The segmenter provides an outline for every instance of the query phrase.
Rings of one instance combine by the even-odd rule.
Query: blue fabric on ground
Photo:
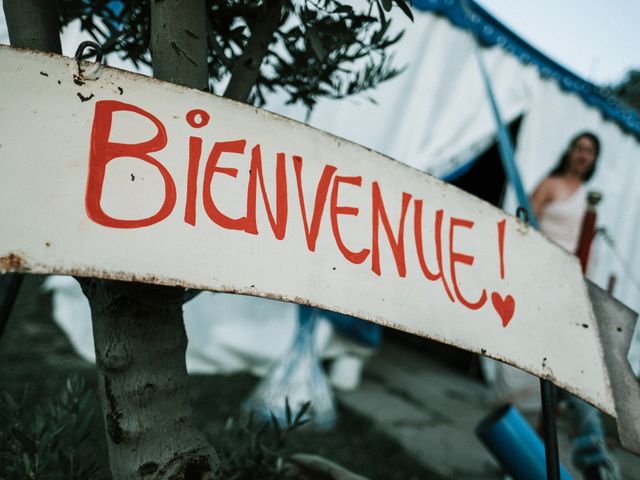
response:
[[[335,328],[342,334],[350,339],[371,347],[376,347],[380,345],[382,340],[382,327],[376,324],[350,316],[326,310],[318,309],[324,317],[331,321]],[[301,305],[299,314],[301,319],[311,315],[313,308]]]

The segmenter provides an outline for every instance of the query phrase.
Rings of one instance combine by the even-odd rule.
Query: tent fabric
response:
[[[395,63],[406,68],[401,75],[381,85],[372,94],[375,104],[362,98],[339,100],[321,100],[311,114],[310,123],[314,126],[374,149],[428,173],[441,177],[464,165],[483,151],[494,141],[495,123],[474,53],[474,39],[465,31],[455,28],[443,17],[417,12],[413,23],[402,17],[394,18],[397,28],[405,28],[405,36],[394,50]],[[522,68],[520,61],[498,48],[493,48],[483,52],[503,119],[507,124],[526,111],[529,102],[531,84],[538,76],[534,67]],[[272,110],[298,119],[305,119],[305,110],[288,107],[275,96],[266,107]]]
[[[640,138],[640,114],[626,106],[621,101],[601,87],[583,79],[533,47],[519,37],[472,0],[414,0],[413,5],[418,9],[443,15],[455,26],[470,31],[483,46],[499,46],[525,64],[531,64],[537,67],[542,77],[554,80],[562,89],[579,95],[585,103],[598,109],[604,117],[616,123],[624,130]]]

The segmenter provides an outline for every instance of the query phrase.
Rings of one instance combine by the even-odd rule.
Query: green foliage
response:
[[[307,414],[310,406],[310,402],[305,402],[294,416],[287,400],[285,407],[286,415],[286,425],[280,425],[277,419],[272,414],[270,421],[258,420],[251,414],[238,421],[231,416],[225,426],[225,434],[221,440],[222,444],[216,447],[220,458],[222,478],[229,480],[250,480],[254,479],[269,480],[288,479],[285,463],[287,442],[290,434],[308,422]]]
[[[86,443],[92,434],[91,425],[94,412],[92,393],[87,389],[83,380],[73,375],[67,380],[64,390],[44,408],[38,408],[28,414],[25,410],[27,387],[19,401],[6,392],[0,392],[0,478],[7,480],[29,479],[46,480],[87,480],[100,478],[93,450],[86,448]]]
[[[640,70],[632,70],[628,72],[623,80],[610,88],[611,91],[628,105],[633,108],[638,112],[640,112]]]
[[[263,19],[267,3],[279,1],[281,5],[281,18],[278,26],[265,41],[269,46],[249,101],[257,105],[264,105],[267,93],[277,90],[286,92],[289,103],[301,103],[311,110],[321,96],[337,99],[365,92],[400,73],[386,51],[402,37],[402,32],[394,31],[388,14],[394,4],[412,19],[412,14],[406,0],[363,0],[355,7],[337,0],[207,0],[207,14],[210,82],[212,87],[226,79],[249,43],[255,26]],[[109,0],[57,0],[62,26],[78,18],[82,27],[102,46],[105,53],[116,52],[137,64],[150,64],[150,0],[124,0],[120,3]]]

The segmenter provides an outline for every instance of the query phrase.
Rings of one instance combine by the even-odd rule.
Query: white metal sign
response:
[[[271,113],[208,94],[105,67],[91,78],[80,76],[74,59],[1,47],[0,58],[0,269],[123,279],[240,293],[315,305],[390,326],[510,362],[538,376],[548,378],[614,416],[615,409],[598,330],[577,260],[515,218],[445,183],[367,149]]]

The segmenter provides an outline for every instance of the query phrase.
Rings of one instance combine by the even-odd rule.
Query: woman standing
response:
[[[540,230],[552,240],[571,253],[575,253],[578,245],[582,222],[587,206],[584,184],[593,176],[600,149],[600,143],[597,137],[589,132],[583,132],[573,138],[558,164],[546,178],[537,187],[532,194],[531,202],[534,213],[539,222]]]

